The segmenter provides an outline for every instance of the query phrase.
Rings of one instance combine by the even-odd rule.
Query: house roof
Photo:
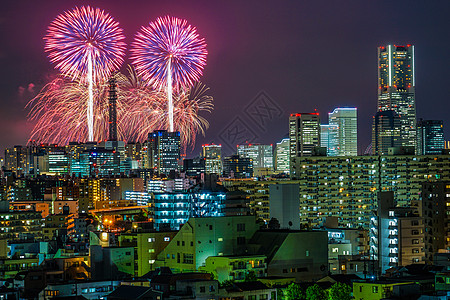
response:
[[[227,289],[228,292],[239,291],[239,292],[246,291],[262,290],[269,289],[269,287],[259,281],[254,281],[250,282],[235,282],[231,287]]]
[[[140,299],[145,296],[154,293],[161,294],[160,292],[154,291],[149,287],[136,286],[128,285],[121,285],[107,296],[108,299]]]

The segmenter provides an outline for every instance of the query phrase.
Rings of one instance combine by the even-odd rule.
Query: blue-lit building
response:
[[[417,124],[417,155],[428,155],[441,154],[445,146],[443,124],[443,120],[426,120],[420,119]]]
[[[178,230],[180,226],[187,222],[190,216],[192,209],[192,195],[189,193],[163,193],[159,194],[154,194],[153,200],[154,202],[154,227],[158,230],[165,225],[169,227],[174,230]]]
[[[79,158],[71,161],[71,168],[70,173],[82,177],[86,176],[95,177],[105,177],[117,175],[120,175],[121,171],[121,166],[120,153],[114,150],[101,148],[95,148],[88,150],[86,150],[79,154]]]
[[[180,132],[169,132],[165,130],[158,130],[149,134],[148,141],[148,152],[149,158],[150,168],[154,169],[157,174],[164,174],[168,175],[172,171],[179,171],[178,163],[180,159]]]
[[[190,217],[209,217],[224,216],[224,209],[225,193],[204,191],[205,192],[185,193],[157,193],[153,195],[154,209],[154,225],[155,229],[159,230],[164,227],[166,229],[178,230],[183,224],[187,222]]]

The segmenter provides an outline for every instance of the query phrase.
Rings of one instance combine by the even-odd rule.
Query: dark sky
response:
[[[129,44],[137,29],[160,16],[168,14],[188,20],[207,41],[209,54],[202,81],[209,86],[214,97],[215,109],[212,114],[205,114],[211,125],[205,137],[198,137],[196,153],[202,143],[215,142],[231,148],[243,140],[274,144],[287,134],[289,112],[312,112],[315,108],[321,114],[323,123],[327,123],[327,113],[340,106],[354,106],[358,108],[359,146],[362,152],[370,142],[372,116],[376,107],[377,77],[376,47],[383,44],[414,44],[416,48],[416,92],[417,116],[427,119],[444,119],[444,126],[450,126],[450,81],[450,33],[450,1],[219,1],[70,1],[53,1],[3,1],[0,16],[0,148],[26,143],[33,124],[27,122],[24,105],[39,89],[54,70],[44,52],[43,36],[49,23],[60,13],[77,5],[87,4],[104,9],[120,22]],[[257,110],[266,117],[260,118],[254,114]]]

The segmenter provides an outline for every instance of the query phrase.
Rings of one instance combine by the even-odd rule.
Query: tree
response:
[[[268,225],[268,229],[280,229],[280,224],[278,219],[272,217],[269,222]]]
[[[351,287],[346,284],[337,282],[329,289],[328,296],[328,300],[351,300],[353,297],[351,295],[352,292]]]
[[[308,287],[306,291],[306,300],[321,300],[326,299],[326,291],[322,289],[319,285],[315,284],[313,285]]]
[[[285,295],[287,300],[304,300],[305,298],[305,294],[301,287],[297,284],[296,283],[292,283],[286,288]]]

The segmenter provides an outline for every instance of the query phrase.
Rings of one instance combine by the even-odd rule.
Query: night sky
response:
[[[288,115],[293,112],[313,112],[315,108],[321,115],[322,123],[327,123],[327,113],[338,107],[353,106],[358,108],[359,152],[363,151],[370,142],[372,116],[375,112],[377,97],[377,46],[385,44],[414,44],[416,48],[416,105],[418,118],[444,120],[444,127],[450,126],[450,33],[450,1],[207,1],[57,1],[3,1],[0,18],[0,151],[9,146],[26,143],[33,125],[26,120],[27,111],[24,107],[55,71],[45,54],[43,37],[49,24],[58,14],[75,6],[88,5],[101,8],[110,13],[122,25],[129,45],[136,31],[143,25],[167,14],[188,20],[207,41],[209,54],[202,81],[209,86],[214,97],[215,108],[212,114],[204,114],[211,124],[205,137],[199,136],[194,154],[198,153],[201,143],[215,142],[224,146],[227,154],[240,142],[244,141],[274,144],[288,134]],[[263,117],[253,114],[258,110]]]

